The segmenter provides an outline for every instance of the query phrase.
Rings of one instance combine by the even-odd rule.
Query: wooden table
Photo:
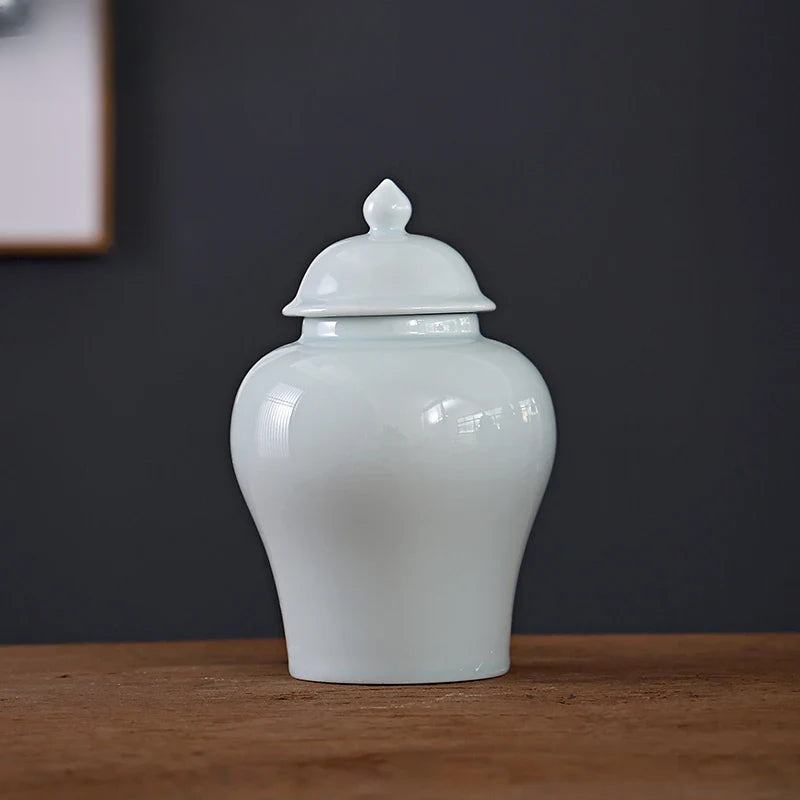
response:
[[[800,798],[800,634],[760,635],[590,636],[516,637],[512,650],[513,670],[505,677],[480,682],[408,687],[339,686],[295,681],[288,676],[282,640],[0,647],[0,798],[17,798],[259,798],[598,798]]]

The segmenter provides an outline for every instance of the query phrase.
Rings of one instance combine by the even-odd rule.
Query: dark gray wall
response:
[[[386,174],[396,179],[416,204],[411,229],[448,240],[465,254],[498,311],[483,318],[484,332],[518,347],[538,364],[553,392],[561,431],[556,468],[522,568],[515,622],[518,631],[765,630],[800,627],[796,469],[798,391],[796,130],[789,126],[799,88],[791,41],[795,5],[754,2],[281,2],[117,2],[118,245],[110,256],[95,259],[6,261],[0,265],[0,462],[0,641],[13,642],[278,634],[281,624],[267,561],[231,474],[227,437],[230,406],[240,378],[261,354],[297,336],[299,323],[279,316],[311,258],[330,241],[361,231],[361,199]]]

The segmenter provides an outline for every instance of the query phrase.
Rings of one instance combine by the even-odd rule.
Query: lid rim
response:
[[[289,317],[332,317],[355,316],[381,316],[420,315],[462,313],[484,313],[496,310],[496,304],[487,298],[470,302],[430,305],[411,305],[405,306],[397,305],[387,306],[383,305],[367,306],[344,305],[340,307],[315,305],[305,303],[301,304],[289,303],[282,311],[283,315]]]

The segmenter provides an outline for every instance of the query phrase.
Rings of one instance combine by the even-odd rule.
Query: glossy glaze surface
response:
[[[311,680],[380,683],[451,681],[489,677],[507,671],[512,603],[521,556],[551,470],[555,446],[555,419],[549,393],[537,369],[515,349],[481,337],[475,314],[305,319],[301,339],[262,358],[245,377],[234,404],[230,443],[238,480],[267,550],[279,593],[292,675]]]

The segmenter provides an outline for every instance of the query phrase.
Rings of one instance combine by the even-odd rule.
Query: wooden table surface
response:
[[[516,637],[512,651],[512,670],[507,676],[478,682],[405,687],[342,686],[301,682],[289,678],[281,640],[249,640],[169,643],[18,646],[0,647],[0,798],[24,798],[235,798],[596,798],[800,798],[800,634],[763,635],[575,636]]]

